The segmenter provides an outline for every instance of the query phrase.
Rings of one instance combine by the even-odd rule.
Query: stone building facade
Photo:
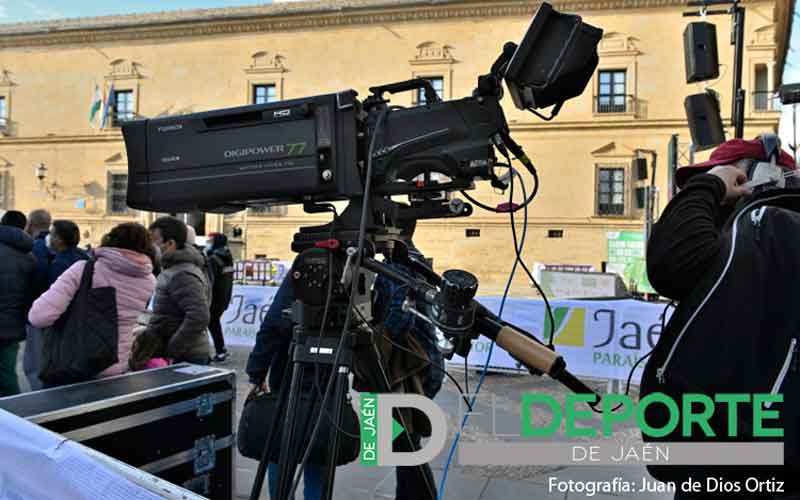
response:
[[[364,98],[370,86],[416,77],[429,77],[445,100],[469,95],[507,41],[520,40],[538,4],[527,1],[330,0],[317,2],[276,3],[272,5],[0,25],[0,206],[26,211],[40,206],[80,224],[85,240],[96,243],[113,224],[130,220],[150,221],[155,215],[131,211],[125,207],[126,153],[118,123],[125,119],[171,115],[319,94],[353,88]],[[703,91],[704,84],[685,84],[682,33],[687,22],[685,2],[674,0],[559,0],[553,6],[562,11],[579,13],[586,22],[604,29],[598,70],[583,95],[567,102],[556,120],[549,123],[515,109],[507,96],[504,106],[514,135],[537,165],[542,185],[532,207],[524,257],[527,263],[585,265],[600,270],[607,259],[608,232],[642,230],[644,212],[637,194],[647,181],[639,180],[630,163],[640,149],[657,151],[658,209],[662,209],[669,199],[669,178],[666,166],[670,136],[678,133],[680,162],[687,162],[690,138],[683,107],[684,96]],[[747,92],[746,137],[777,130],[780,113],[769,94],[780,84],[793,6],[792,0],[743,1],[747,11],[743,81]],[[466,268],[478,274],[485,292],[500,289],[513,260],[508,217],[477,211],[471,218],[428,221],[418,227],[418,245],[442,268]],[[224,216],[208,215],[200,224],[207,231],[242,229],[246,257],[291,258],[290,241],[298,226],[320,223],[325,218],[304,214],[298,205]],[[728,43],[729,17],[709,18],[717,25],[722,76],[710,85],[721,93],[722,117],[729,116],[734,52]],[[113,90],[117,104],[103,128],[89,120],[93,98],[98,92],[105,97]],[[482,200],[497,203],[501,198],[486,185],[474,192]],[[418,98],[410,93],[393,97],[394,104],[413,105]],[[521,292],[531,288],[521,275],[514,284]]]

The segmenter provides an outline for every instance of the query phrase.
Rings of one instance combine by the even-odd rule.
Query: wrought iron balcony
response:
[[[764,112],[781,111],[781,104],[778,96],[775,91],[760,90],[751,92],[752,110],[758,112]]]
[[[633,95],[619,95],[611,96],[603,95],[603,96],[593,96],[593,113],[598,114],[629,114],[634,115],[638,113],[638,99]]]

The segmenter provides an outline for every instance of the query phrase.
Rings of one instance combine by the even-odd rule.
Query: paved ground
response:
[[[608,480],[618,476],[639,485],[647,474],[643,467],[463,467],[456,464],[450,466],[444,498],[463,500],[510,500],[514,499],[561,500],[632,498],[643,500],[671,499],[673,495],[640,493],[614,496],[598,494],[593,496],[577,493],[560,493],[547,487],[551,477],[566,481],[595,481]],[[486,377],[481,393],[484,397],[494,399],[497,410],[495,421],[496,431],[500,433],[519,432],[519,394],[526,392],[548,393],[562,399],[565,393],[558,384],[547,378],[527,376],[498,374]],[[390,468],[365,468],[355,463],[337,469],[335,499],[341,500],[394,499],[395,471]],[[435,401],[448,413],[448,428],[455,430],[460,422],[459,396],[454,384],[445,378],[445,385]],[[257,465],[255,461],[240,457],[237,466],[237,498],[248,498]],[[234,347],[232,358],[226,363],[227,367],[236,369],[239,375],[238,394],[240,409],[248,388],[243,370],[249,350]],[[472,418],[469,429],[470,440],[477,440],[489,435],[492,423],[486,415]],[[632,443],[640,441],[636,429],[626,428],[615,434],[616,439]],[[447,453],[443,452],[432,464],[438,486],[446,463]],[[464,372],[453,370],[453,375],[464,388]],[[478,372],[471,372],[470,387],[473,391],[478,379]],[[454,430],[445,449],[449,450]],[[605,389],[605,385],[598,384],[598,389]]]
[[[560,492],[550,487],[551,477],[562,481],[607,481],[617,477],[640,485],[643,477],[649,477],[643,467],[635,466],[605,467],[556,467],[552,466],[526,467],[465,467],[454,463],[449,470],[444,498],[462,500],[508,500],[519,499],[550,500],[577,500],[582,499],[607,500],[625,498],[634,498],[640,500],[664,500],[673,498],[671,494],[641,492],[615,495]],[[482,401],[494,400],[496,411],[494,420],[484,414],[473,417],[465,433],[465,439],[478,441],[489,436],[493,427],[497,433],[520,433],[520,394],[528,392],[548,393],[562,400],[566,392],[550,379],[530,376],[495,374],[487,377],[481,391]],[[337,469],[335,500],[352,500],[393,499],[395,486],[394,468],[366,468],[354,463]],[[435,401],[447,412],[450,435],[445,450],[449,449],[455,430],[459,427],[461,417],[460,398],[454,384],[445,378],[445,384]],[[241,410],[248,388],[244,369],[249,349],[233,347],[231,358],[221,366],[237,370],[237,411]],[[236,499],[248,499],[258,462],[238,456],[236,470]],[[641,441],[635,428],[623,428],[613,436],[617,441],[632,444]],[[440,484],[447,457],[446,451],[433,461],[432,466],[437,484]],[[463,371],[452,370],[452,375],[465,388]],[[478,379],[478,372],[470,372],[469,385],[473,391]],[[597,390],[605,390],[605,385],[597,384]],[[27,386],[22,375],[20,379],[23,386]]]

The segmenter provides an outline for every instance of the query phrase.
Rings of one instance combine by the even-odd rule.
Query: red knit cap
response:
[[[679,188],[683,188],[686,183],[693,175],[706,172],[715,166],[732,164],[741,159],[767,160],[764,147],[760,139],[756,138],[752,140],[732,139],[718,146],[712,153],[707,161],[681,167],[676,171],[676,181]],[[796,168],[793,158],[786,151],[782,150],[776,163],[785,169],[792,170]]]

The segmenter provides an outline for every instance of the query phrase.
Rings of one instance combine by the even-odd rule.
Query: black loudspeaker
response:
[[[795,104],[800,103],[800,83],[795,83],[793,84],[785,84],[780,87],[779,92],[780,100],[783,105]]]
[[[705,150],[725,142],[725,134],[720,115],[720,106],[716,96],[710,93],[689,95],[685,100],[684,104],[693,144],[696,151]]]
[[[635,189],[636,207],[637,209],[641,209],[645,208],[646,187],[638,187]]]
[[[703,22],[694,22],[687,25],[683,35],[684,42],[686,82],[689,83],[719,78],[719,70],[716,28],[714,24]]]
[[[635,173],[636,171],[637,180],[645,180],[648,178],[647,165],[647,160],[644,158],[637,158],[632,161],[632,168]]]

